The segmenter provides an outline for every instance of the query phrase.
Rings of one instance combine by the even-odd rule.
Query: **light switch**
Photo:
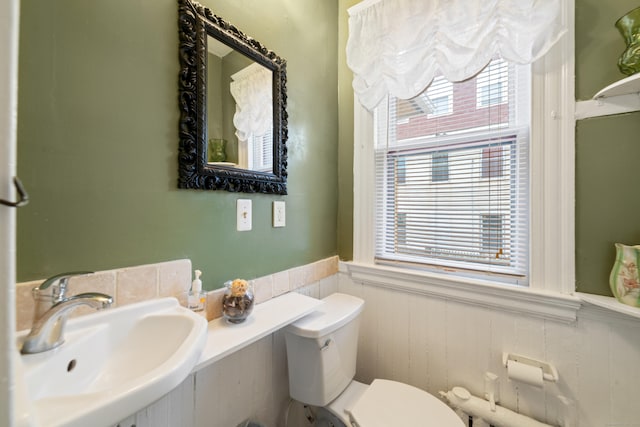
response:
[[[286,223],[286,211],[285,213],[286,206],[285,201],[273,201],[273,227],[285,227]]]
[[[252,201],[248,199],[237,199],[237,231],[248,231],[252,229]]]

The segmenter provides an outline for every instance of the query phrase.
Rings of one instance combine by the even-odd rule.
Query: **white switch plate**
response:
[[[285,227],[286,223],[286,206],[285,201],[273,201],[273,227]]]
[[[252,201],[248,199],[237,199],[237,231],[248,231],[252,229]]]

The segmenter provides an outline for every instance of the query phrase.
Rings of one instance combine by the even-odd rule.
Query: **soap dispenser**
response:
[[[200,278],[202,272],[199,270],[195,270],[195,278],[192,283],[191,289],[188,293],[187,304],[187,308],[188,308],[195,312],[200,312],[205,313],[206,305],[206,292],[202,291],[202,282]]]

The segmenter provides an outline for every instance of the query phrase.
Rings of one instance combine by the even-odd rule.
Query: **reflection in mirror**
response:
[[[179,0],[180,72],[180,120],[179,187],[232,191],[286,194],[286,150],[287,128],[286,97],[286,62],[271,51],[204,7],[191,0]]]
[[[273,143],[272,132],[272,95],[271,90],[272,72],[259,64],[253,63],[232,75],[231,92],[236,104],[236,110],[233,122],[238,140],[238,158],[239,166],[247,169],[267,172],[271,172],[272,168]]]
[[[272,172],[273,140],[273,119],[272,74],[270,70],[210,36],[207,36],[207,156],[208,164],[214,166],[228,166],[257,171]]]

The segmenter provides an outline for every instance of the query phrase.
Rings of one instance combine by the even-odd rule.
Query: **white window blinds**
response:
[[[437,75],[432,84],[416,97],[408,100],[389,97],[374,110],[376,129],[376,259],[385,262],[398,262],[460,270],[478,270],[506,275],[518,283],[525,283],[528,266],[528,163],[530,84],[530,67],[510,64],[497,57],[473,79],[458,83],[452,83]]]
[[[254,135],[249,139],[250,148],[248,151],[248,168],[251,170],[269,172],[273,170],[272,166],[273,162],[273,138],[271,128],[264,135]]]

